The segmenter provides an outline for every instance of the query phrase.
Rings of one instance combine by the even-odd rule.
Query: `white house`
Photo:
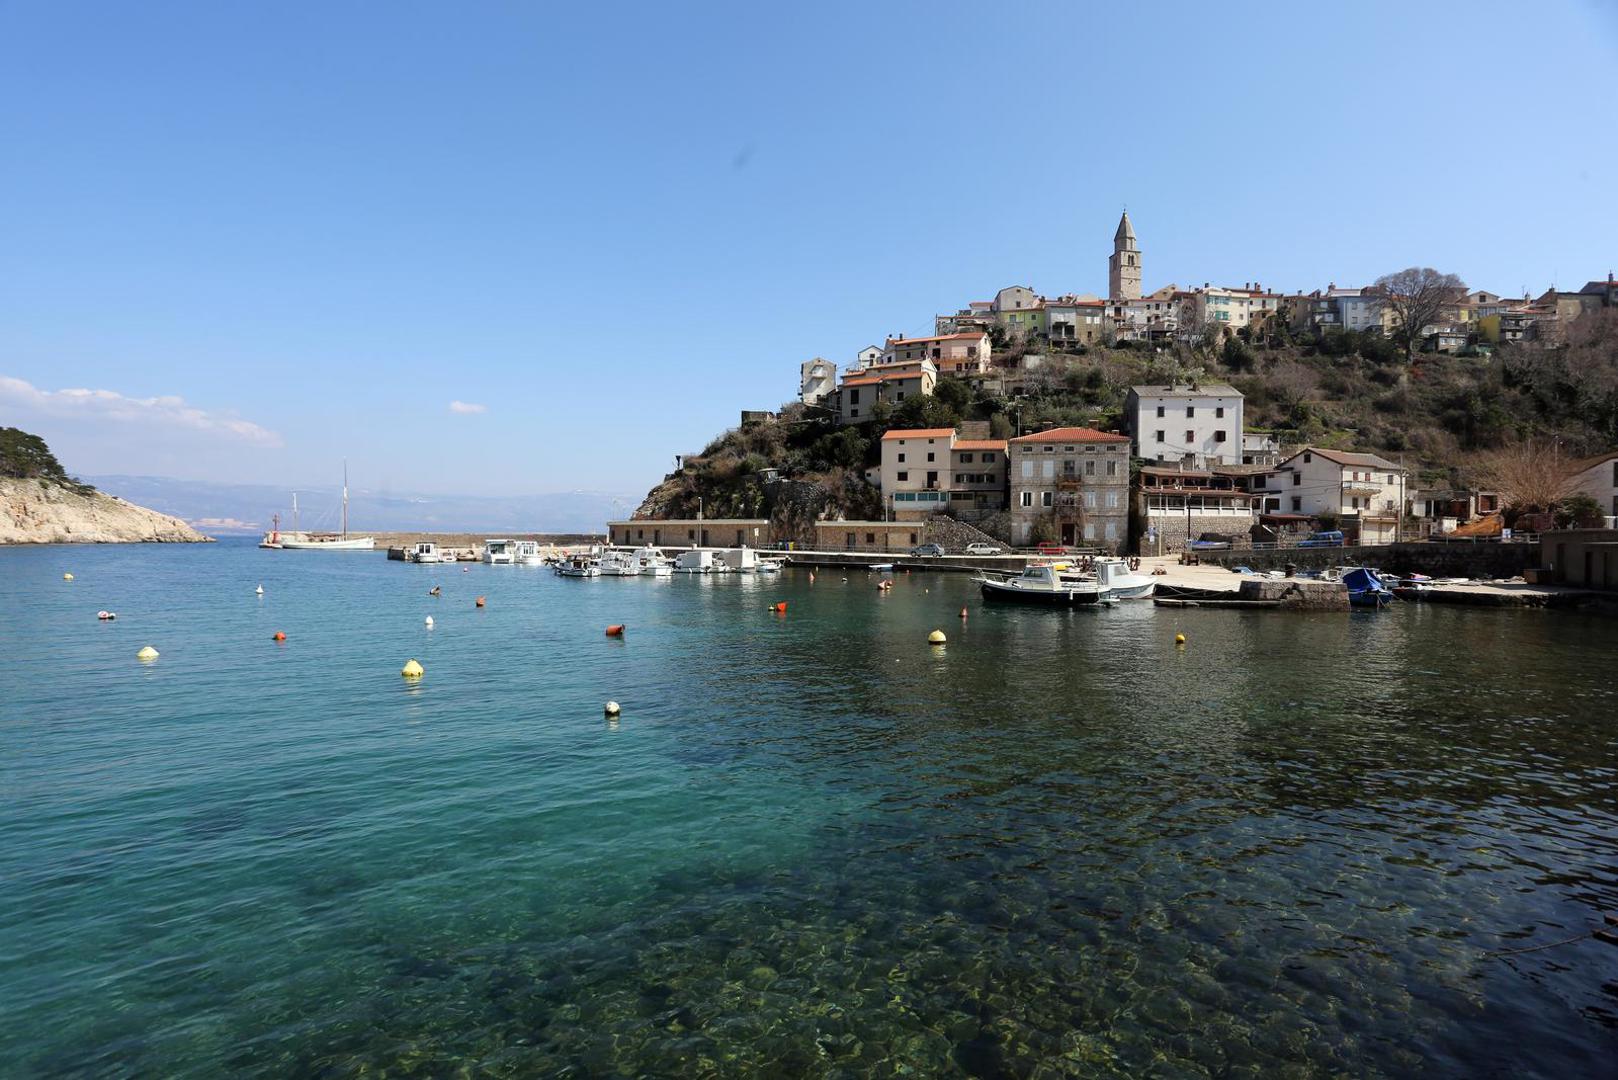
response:
[[[1192,384],[1166,385],[1160,384],[1131,387],[1126,400],[1125,418],[1137,458],[1202,467],[1209,464],[1241,464],[1243,456],[1243,394],[1227,384]]]
[[[1618,450],[1577,462],[1571,484],[1576,493],[1588,495],[1601,506],[1603,515],[1607,516],[1611,525],[1618,516]]]
[[[866,369],[880,362],[883,354],[882,347],[875,345],[869,345],[859,350],[856,359],[856,369]]]
[[[1376,455],[1308,447],[1283,460],[1258,494],[1262,511],[1317,516],[1330,513],[1346,526],[1358,523],[1360,544],[1393,543],[1406,494],[1407,474],[1402,467]]]
[[[829,360],[818,357],[801,364],[800,401],[806,405],[822,405],[836,389],[837,379],[837,365]]]

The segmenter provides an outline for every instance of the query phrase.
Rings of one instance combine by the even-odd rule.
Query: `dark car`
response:
[[[1314,533],[1298,543],[1298,547],[1343,547],[1345,541],[1344,534],[1337,530],[1328,530]]]
[[[929,543],[920,545],[910,550],[909,554],[914,557],[942,557],[945,553],[943,548],[939,545],[935,543]]]

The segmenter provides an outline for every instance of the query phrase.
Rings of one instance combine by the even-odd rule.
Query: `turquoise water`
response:
[[[864,576],[565,581],[535,567],[414,567],[363,554],[268,552],[224,542],[211,546],[0,549],[0,1072],[28,1076],[525,1076],[1193,1076],[1610,1075],[1618,1048],[1618,947],[1591,939],[1518,955],[1491,955],[1575,936],[1618,909],[1618,624],[1573,615],[1403,606],[1383,614],[1291,615],[1123,607],[1057,612],[984,608],[964,579],[904,574],[884,596]],[[427,672],[413,687],[397,671],[414,656]]]

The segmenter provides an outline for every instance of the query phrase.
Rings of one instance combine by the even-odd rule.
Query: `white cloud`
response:
[[[77,417],[135,423],[145,423],[223,434],[232,438],[267,447],[279,447],[284,444],[280,435],[255,423],[228,415],[213,413],[189,405],[177,395],[133,399],[113,390],[74,388],[51,391],[42,390],[21,379],[0,375],[0,400],[47,415]]]
[[[449,410],[453,413],[466,415],[486,413],[487,405],[452,400],[449,405]]]

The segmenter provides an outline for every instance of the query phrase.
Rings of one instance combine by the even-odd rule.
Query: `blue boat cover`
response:
[[[1386,586],[1373,574],[1365,568],[1356,568],[1344,574],[1342,580],[1351,592],[1369,591],[1374,592],[1387,592]]]

